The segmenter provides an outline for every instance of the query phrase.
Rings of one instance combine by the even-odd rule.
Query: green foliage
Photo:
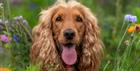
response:
[[[31,29],[28,24],[26,20],[21,16],[16,17],[12,18],[9,17],[10,15],[7,17],[7,14],[9,14],[9,11],[6,10],[7,6],[4,4],[8,4],[4,2],[6,2],[5,0],[3,3],[4,5],[0,10],[2,10],[2,14],[0,18],[0,28],[1,26],[0,33],[1,38],[0,43],[1,52],[0,55],[0,59],[2,59],[0,65],[0,66],[5,67],[11,67],[15,70],[13,71],[20,71],[23,69],[21,68],[26,69],[26,66],[29,65],[29,50],[31,46],[31,38],[32,40],[31,33]],[[4,36],[3,39],[2,41],[2,36]]]
[[[39,71],[40,69],[40,68],[39,64],[35,64],[37,65],[29,65],[29,67],[27,67],[26,71]]]

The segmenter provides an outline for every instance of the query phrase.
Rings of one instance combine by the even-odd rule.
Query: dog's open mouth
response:
[[[66,65],[72,65],[76,63],[77,59],[76,45],[72,44],[65,44],[67,45],[62,45],[62,50],[63,48],[61,55],[61,57],[63,61]]]

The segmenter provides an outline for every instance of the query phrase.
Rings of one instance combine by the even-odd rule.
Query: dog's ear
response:
[[[33,37],[33,41],[31,51],[31,56],[30,54],[31,60],[33,63],[36,62],[43,61],[43,62],[45,61],[46,62],[50,60],[56,60],[55,57],[57,57],[56,50],[53,39],[51,25],[52,25],[52,21],[51,19],[54,13],[54,9],[52,8],[50,8],[50,9],[42,11],[41,14],[40,18],[39,19],[39,24],[33,29],[32,33]]]
[[[86,27],[86,30],[83,41],[83,48],[82,52],[84,53],[81,54],[82,56],[80,59],[79,69],[87,69],[87,71],[98,71],[102,55],[102,42],[100,40],[100,30],[98,26],[96,17],[95,17],[89,9],[83,6],[80,8],[81,12],[83,12],[84,18],[84,23]],[[81,67],[83,68],[80,68]]]
[[[32,32],[33,38],[32,42],[33,40],[32,44],[31,55],[32,62],[33,61],[39,57],[44,58],[44,56],[39,54],[43,53],[42,52],[42,47],[44,49],[45,46],[46,48],[45,42],[46,44],[50,41],[51,41],[52,36],[51,38],[52,33],[51,30],[52,32],[51,27],[51,20],[52,12],[48,12],[51,10],[45,10],[41,12],[41,15],[39,19],[39,24],[34,28],[33,28]],[[47,44],[50,45],[54,42]]]
[[[56,50],[53,38],[52,31],[52,18],[56,11],[57,7],[58,6],[52,6],[54,7],[47,9],[49,10],[43,10],[41,13],[39,20],[39,24],[34,28],[33,29],[32,33],[33,37],[32,47],[30,51],[30,56],[32,64],[33,63],[41,63],[41,67],[43,68],[40,68],[46,70],[49,69],[47,68],[51,66],[58,67],[54,69],[62,69],[63,66],[62,66],[58,56],[57,50]],[[47,64],[48,66],[46,66]]]

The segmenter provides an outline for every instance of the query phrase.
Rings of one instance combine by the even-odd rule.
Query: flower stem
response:
[[[123,21],[123,25],[122,25],[120,33],[122,33],[123,27],[124,29],[125,21],[124,19]]]
[[[117,51],[118,51],[124,38],[126,34],[127,30],[130,25],[131,24],[129,24],[126,29],[122,37],[120,42],[119,43],[118,48],[117,46]]]
[[[110,61],[108,61],[103,70],[104,71],[106,71],[107,68],[110,63]]]
[[[2,17],[4,23],[5,29],[6,27],[6,32],[8,32],[8,28],[6,22],[5,24],[5,20],[6,16],[5,18],[6,11],[5,10],[5,6],[3,5],[2,11],[3,11],[2,15],[3,19]],[[4,3],[5,3],[5,2],[4,1]]]
[[[116,57],[116,66],[117,64],[116,68],[117,69],[113,71],[117,71],[116,70],[118,71],[119,71],[119,66],[121,62],[120,61],[120,57],[118,53],[119,53],[119,49],[125,36],[128,28],[130,25],[131,24],[129,24],[126,29],[122,37],[120,42],[119,43],[118,48],[117,46]]]
[[[10,4],[10,0],[6,0],[7,8],[8,17],[7,17],[9,21],[11,19],[11,15]]]
[[[27,33],[32,40],[32,36],[30,32],[21,22],[20,20],[20,23],[19,23]]]

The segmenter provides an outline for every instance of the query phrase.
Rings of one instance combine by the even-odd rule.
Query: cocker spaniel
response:
[[[33,42],[31,50],[31,54],[30,55],[32,64],[33,63],[40,63],[41,70],[39,71],[98,71],[99,69],[99,65],[100,65],[103,52],[102,43],[100,39],[100,33],[96,18],[87,7],[84,6],[78,2],[73,0],[68,0],[67,2],[63,0],[58,0],[53,6],[46,10],[43,10],[40,17],[39,24],[34,28],[32,32],[33,38]]]

